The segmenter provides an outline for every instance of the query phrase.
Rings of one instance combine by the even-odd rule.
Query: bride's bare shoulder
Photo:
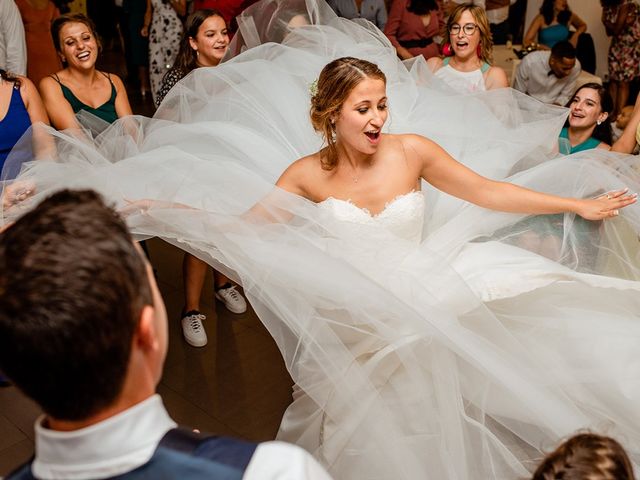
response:
[[[402,145],[402,147],[407,148],[417,149],[426,148],[433,143],[430,139],[418,134],[409,133],[407,134],[391,134],[387,135],[391,143],[396,142]]]
[[[289,191],[306,197],[308,193],[308,185],[316,179],[318,174],[322,169],[321,164],[321,151],[316,153],[303,157],[293,162],[281,175],[276,184],[279,187]]]

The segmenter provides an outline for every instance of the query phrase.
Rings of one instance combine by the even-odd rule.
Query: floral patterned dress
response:
[[[149,32],[149,62],[151,90],[154,101],[155,102],[161,87],[164,75],[172,68],[175,59],[178,52],[183,29],[182,23],[177,13],[171,5],[169,0],[152,0],[153,15]]]
[[[625,27],[618,35],[612,36],[611,43],[608,55],[609,75],[612,80],[627,82],[633,80],[640,75],[640,8],[634,0],[625,0],[619,6],[604,7],[604,15],[606,20],[615,24],[619,12],[624,4],[628,3],[632,4],[634,19],[633,23]]]

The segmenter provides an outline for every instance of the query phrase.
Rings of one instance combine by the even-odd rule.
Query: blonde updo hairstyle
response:
[[[493,60],[492,47],[493,49],[493,41],[488,19],[484,8],[470,3],[463,3],[454,8],[447,21],[443,35],[443,45],[451,41],[450,27],[454,24],[458,22],[464,11],[469,11],[473,17],[476,24],[480,32],[480,60],[492,64]]]
[[[327,145],[321,154],[322,160],[322,169],[332,170],[337,164],[337,151],[335,141],[335,122],[345,101],[353,89],[365,78],[380,79],[386,84],[386,77],[378,66],[368,61],[351,57],[342,57],[331,62],[323,68],[317,81],[317,89],[311,98],[310,117],[314,130],[322,135]]]
[[[564,442],[554,451],[546,456],[533,475],[532,480],[635,480],[632,464],[623,447],[615,440],[611,438],[592,433],[582,433],[574,436]]]

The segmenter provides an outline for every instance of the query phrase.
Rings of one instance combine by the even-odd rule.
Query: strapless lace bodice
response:
[[[361,208],[350,201],[330,197],[318,204],[320,208],[326,211],[338,220],[351,223],[378,226],[385,229],[400,238],[416,243],[421,241],[425,207],[423,194],[419,191],[414,191],[399,196],[387,203],[382,211],[377,214],[371,214],[367,209]]]

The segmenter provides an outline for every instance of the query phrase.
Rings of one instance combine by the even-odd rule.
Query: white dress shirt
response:
[[[32,465],[32,473],[36,478],[77,480],[82,479],[100,479],[119,475],[136,469],[149,461],[166,433],[177,426],[167,413],[159,395],[155,395],[121,413],[98,423],[82,429],[65,432],[48,429],[43,424],[44,416],[37,420],[35,426],[35,458]],[[266,442],[258,445],[243,476],[243,480],[331,480],[331,478],[309,453],[299,447],[282,442]]]
[[[567,77],[559,78],[552,73],[549,65],[550,51],[534,51],[525,56],[517,68],[515,76],[513,88],[529,95],[547,104],[556,104],[564,106],[570,99],[574,92],[576,87],[576,83],[581,71],[581,66],[578,60],[571,72]]]
[[[27,60],[25,34],[22,18],[14,0],[0,0],[0,68],[12,73],[20,75],[26,75],[27,67]]]

